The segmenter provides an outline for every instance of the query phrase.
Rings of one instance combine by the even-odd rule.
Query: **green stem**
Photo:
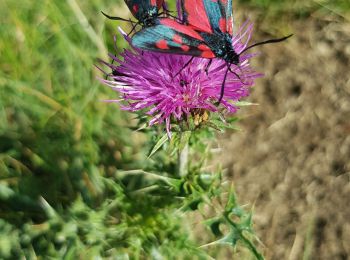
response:
[[[178,152],[178,162],[179,172],[179,176],[183,177],[187,175],[188,173],[188,169],[189,145],[190,144],[186,143],[182,150]]]
[[[229,217],[229,213],[225,212],[227,213],[224,213],[224,217],[229,223],[232,226],[239,232],[240,237],[246,245],[251,252],[253,253],[256,258],[256,259],[260,260],[264,260],[264,257],[258,252],[256,248],[251,241],[244,236],[242,230],[238,227],[236,223],[232,221]]]

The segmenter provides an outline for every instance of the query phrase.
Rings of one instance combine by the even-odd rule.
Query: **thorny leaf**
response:
[[[168,139],[168,135],[165,133],[158,141],[153,148],[151,152],[148,156],[148,158],[152,157],[167,141]]]

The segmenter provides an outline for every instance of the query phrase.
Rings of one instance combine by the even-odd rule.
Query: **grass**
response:
[[[124,119],[118,110],[99,101],[107,97],[106,91],[96,79],[96,71],[93,67],[94,60],[106,50],[102,49],[103,41],[98,46],[84,31],[74,15],[71,7],[64,2],[57,2],[47,1],[40,3],[10,1],[6,3],[1,3],[2,17],[10,17],[1,23],[3,39],[0,46],[2,57],[0,81],[2,90],[1,99],[1,108],[2,124],[1,129],[3,158],[6,177],[20,182],[24,176],[36,175],[38,171],[49,179],[53,177],[56,181],[50,180],[47,184],[56,188],[48,189],[52,192],[61,185],[73,189],[73,180],[69,178],[58,184],[53,172],[60,175],[73,165],[81,172],[93,165],[97,165],[100,157],[100,149],[110,140],[123,140],[122,135],[118,136],[118,131],[124,132],[120,126]],[[46,171],[52,172],[53,175],[47,175]],[[73,191],[64,195],[73,195]],[[40,194],[39,190],[32,192]]]
[[[96,218],[96,223],[100,223],[99,229],[106,229],[105,235],[113,231],[112,225],[106,223],[107,211],[100,207],[115,197],[118,184],[109,188],[107,176],[113,175],[117,169],[137,167],[135,157],[136,151],[129,138],[130,132],[125,126],[128,118],[112,105],[108,105],[99,101],[108,98],[107,89],[95,78],[99,75],[93,65],[98,57],[107,57],[101,32],[112,30],[104,27],[105,21],[103,17],[95,14],[102,8],[111,8],[101,1],[94,1],[88,5],[79,3],[80,9],[75,1],[33,1],[4,1],[0,3],[2,39],[0,43],[0,51],[2,57],[0,79],[1,90],[0,105],[1,124],[0,129],[0,160],[1,180],[0,184],[1,218],[2,236],[0,250],[0,258],[41,256],[63,257],[72,253],[71,248],[76,248],[78,242],[82,244],[77,255],[87,254],[93,244],[101,246],[91,254],[101,255],[107,250],[101,241],[90,241],[88,236],[95,237],[97,228],[89,229],[79,215],[83,212],[91,212],[86,217]],[[82,225],[83,234],[73,234],[68,225],[77,230]],[[69,247],[66,241],[72,241],[76,246]],[[90,17],[87,25],[85,17]],[[11,240],[5,240],[11,234]]]
[[[106,9],[114,14],[119,4],[106,1],[36,1],[1,1],[0,8],[2,37],[0,43],[1,60],[0,67],[0,173],[0,259],[27,258],[89,259],[99,257],[113,257],[137,259],[145,255],[188,256],[195,254],[199,256],[204,254],[189,238],[187,227],[180,224],[183,217],[174,211],[180,206],[169,191],[167,197],[147,196],[140,190],[151,182],[144,174],[121,174],[122,170],[160,167],[174,168],[168,158],[163,158],[161,163],[145,160],[150,148],[142,135],[131,131],[130,115],[122,113],[116,105],[110,105],[100,101],[113,97],[113,93],[96,79],[102,75],[94,66],[97,57],[107,59],[107,49],[113,50],[112,36],[115,32],[115,24],[106,20],[99,12]]]

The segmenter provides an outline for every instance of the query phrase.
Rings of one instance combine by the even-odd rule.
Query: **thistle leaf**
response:
[[[149,158],[155,154],[167,141],[168,139],[168,135],[166,133],[157,141],[156,145],[155,145],[147,158]]]

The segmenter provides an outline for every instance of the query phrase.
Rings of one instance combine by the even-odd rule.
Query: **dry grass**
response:
[[[241,111],[240,115],[245,117],[241,124],[242,132],[235,132],[228,135],[223,140],[225,163],[234,181],[241,203],[255,203],[255,226],[257,234],[265,246],[264,250],[267,259],[348,259],[350,255],[350,210],[349,206],[350,190],[350,79],[349,74],[350,58],[350,25],[347,21],[335,16],[322,16],[290,24],[295,34],[293,38],[282,44],[266,46],[260,49],[263,53],[255,66],[265,73],[266,77],[258,81],[249,100],[261,104]],[[255,35],[256,40],[264,37]]]

